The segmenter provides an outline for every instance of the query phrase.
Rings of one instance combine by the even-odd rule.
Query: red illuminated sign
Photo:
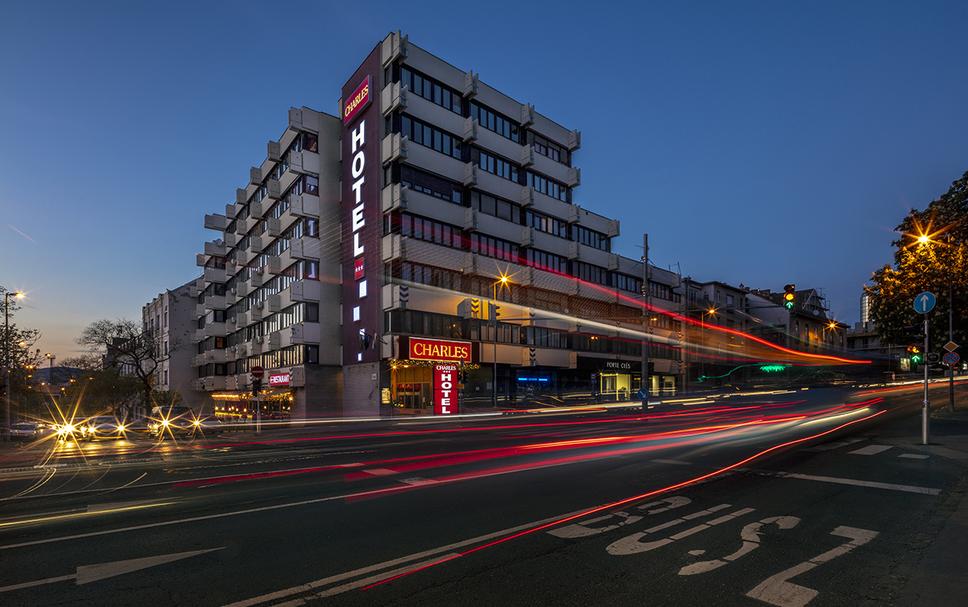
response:
[[[282,373],[280,374],[269,374],[269,386],[276,386],[281,387],[290,385],[290,373]]]
[[[433,404],[435,415],[453,415],[459,413],[458,368],[456,364],[438,364],[434,366],[433,387],[434,391]]]
[[[470,342],[430,339],[410,337],[409,342],[409,359],[414,360],[441,361],[450,361],[470,363],[472,359],[471,346]]]
[[[344,125],[348,124],[364,109],[368,106],[371,101],[370,88],[371,81],[368,75],[357,87],[345,102],[343,109],[343,119]]]
[[[354,263],[354,280],[361,280],[365,275],[365,266],[364,257],[357,258]]]

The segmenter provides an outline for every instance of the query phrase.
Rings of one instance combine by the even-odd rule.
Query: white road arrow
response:
[[[89,565],[81,565],[76,568],[75,574],[53,577],[0,587],[0,593],[2,593],[65,581],[74,580],[77,586],[172,562],[224,549],[225,547],[215,548],[160,555]]]

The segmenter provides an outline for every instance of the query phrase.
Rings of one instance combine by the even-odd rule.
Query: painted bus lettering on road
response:
[[[799,517],[786,516],[766,517],[760,521],[748,524],[741,531],[740,535],[742,542],[741,547],[734,552],[719,559],[701,561],[682,567],[679,571],[679,575],[695,575],[712,571],[737,560],[750,553],[761,545],[760,532],[765,525],[775,525],[778,529],[785,530],[795,527],[800,521]]]
[[[643,519],[645,515],[653,515],[690,504],[692,499],[681,496],[673,496],[664,499],[651,502],[637,506],[637,509],[645,511],[644,515],[632,515],[623,511],[618,511],[602,516],[548,531],[549,534],[560,538],[571,539],[596,535],[638,522]],[[599,527],[594,526],[595,524],[617,518],[618,522]]]

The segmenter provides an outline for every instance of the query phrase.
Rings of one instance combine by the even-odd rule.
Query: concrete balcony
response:
[[[562,220],[568,223],[573,223],[578,221],[578,207],[551,197],[539,192],[534,191],[534,189],[526,186],[520,196],[520,201],[523,206],[529,206],[537,211]]]
[[[273,239],[277,238],[290,229],[301,217],[293,214],[290,209],[281,214],[279,218],[270,218],[266,220],[267,230],[263,237],[266,241],[267,246]]]
[[[270,241],[268,238],[261,236],[250,236],[249,243],[249,251],[256,253],[261,253],[264,249],[268,245]]]
[[[266,298],[266,299],[262,304],[263,313],[267,316],[279,312],[282,308],[280,294],[274,294]]]
[[[573,187],[578,185],[580,181],[580,170],[555,161],[541,154],[534,153],[533,158],[533,170],[563,184]]]
[[[388,115],[393,111],[397,109],[406,109],[408,92],[406,88],[402,88],[399,82],[395,83],[391,83],[386,85],[381,92],[381,107],[384,115]]]
[[[254,287],[262,287],[268,277],[266,275],[262,268],[256,268],[251,271],[249,282]]]
[[[204,218],[204,228],[207,229],[220,231],[224,231],[228,222],[226,215],[216,214],[206,214]]]
[[[228,303],[224,295],[209,295],[205,297],[204,306],[210,309],[217,309],[222,310],[228,308]]]
[[[321,337],[320,327],[319,323],[311,323],[306,322],[295,324],[285,329],[270,334],[270,344],[273,349],[285,348],[297,344],[319,344]]]
[[[620,225],[618,220],[612,219],[573,205],[569,205],[575,209],[575,219],[572,221],[588,228],[605,234],[610,237],[614,237],[619,235]]]
[[[480,189],[507,200],[514,200],[519,199],[522,185],[481,170],[477,170],[477,175],[476,186]]]
[[[204,244],[204,254],[209,256],[222,257],[226,256],[226,243],[222,240],[216,240],[214,241],[209,241]]]
[[[225,205],[225,214],[228,220],[234,219],[242,207],[239,205],[231,203]]]
[[[321,286],[318,280],[296,280],[285,289],[279,293],[272,296],[269,300],[276,299],[275,304],[280,309],[284,309],[295,303],[304,302],[319,302],[321,295]]]
[[[234,232],[224,232],[224,243],[227,248],[234,247],[236,246],[239,240],[239,235]]]
[[[383,188],[381,192],[381,210],[385,213],[395,210],[407,208],[407,198],[411,190],[398,184],[392,184]]]
[[[289,155],[289,164],[290,170],[299,173],[310,173],[318,176],[320,169],[320,159],[317,153],[306,151],[292,152]]]
[[[229,333],[225,322],[210,322],[205,325],[203,330],[205,337],[224,337]]]
[[[241,209],[248,201],[248,194],[246,188],[236,188],[236,203],[237,210],[241,210]]]
[[[193,318],[199,318],[207,313],[208,309],[206,305],[202,303],[196,303],[194,310]]]
[[[270,161],[275,162],[279,162],[282,157],[283,150],[280,142],[271,140],[267,142],[267,157]]]
[[[256,186],[261,185],[263,177],[262,175],[262,171],[260,167],[250,167],[250,174],[249,183]]]
[[[195,262],[198,267],[204,267],[207,262],[209,257],[203,253],[197,253]]]
[[[226,270],[223,268],[207,267],[204,269],[203,276],[205,282],[212,283],[224,283],[226,280]]]
[[[392,133],[383,138],[381,145],[381,160],[384,165],[395,160],[399,160],[406,159],[408,154],[408,147],[409,141],[398,133]]]
[[[269,209],[274,202],[271,198],[267,197],[259,201],[253,201],[249,206],[249,214],[250,218],[260,219],[264,218]]]
[[[476,119],[469,117],[465,117],[464,120],[463,129],[458,132],[462,134],[463,141],[467,143],[476,141],[478,136],[479,123]]]
[[[290,207],[289,212],[297,216],[320,217],[320,200],[318,196],[306,194],[292,196],[290,199]]]
[[[465,220],[465,211],[471,210],[462,205],[395,184],[384,187],[381,193],[381,206],[384,213],[393,210],[407,210],[412,213],[428,217],[432,217],[437,220],[454,225],[459,225]]]
[[[201,378],[203,385],[203,391],[212,391],[225,390],[227,387],[227,376],[208,376],[210,377]]]
[[[207,337],[203,329],[195,329],[192,335],[191,339],[192,343],[196,344],[204,341]]]
[[[280,181],[275,179],[269,179],[267,182],[267,198],[274,200],[279,200],[283,191],[282,185]]]
[[[305,259],[320,260],[320,242],[318,238],[307,237],[305,236],[290,242],[289,253],[292,258],[301,259]]]
[[[240,236],[246,235],[254,226],[257,220],[250,216],[244,219],[236,219],[236,228],[235,232]]]
[[[267,336],[267,338],[264,343],[264,345],[268,351],[277,350],[282,347],[282,337],[280,332],[273,332]]]

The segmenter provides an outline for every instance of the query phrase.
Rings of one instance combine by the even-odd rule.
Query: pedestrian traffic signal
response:
[[[791,283],[784,286],[784,294],[783,296],[784,304],[783,304],[786,309],[791,310],[794,308],[796,295],[795,293],[796,289],[795,285]]]

